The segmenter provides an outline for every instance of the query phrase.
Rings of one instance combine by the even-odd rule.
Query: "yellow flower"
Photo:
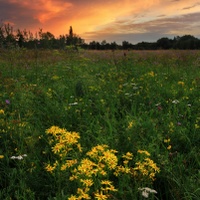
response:
[[[178,81],[178,85],[184,86],[184,82],[182,81]]]
[[[120,165],[119,167],[118,165],[114,173],[115,176],[119,176],[121,172],[123,175],[123,173],[126,174],[130,174],[131,173],[131,169],[129,167],[125,167]]]
[[[146,156],[150,156],[150,153],[148,151],[142,150],[138,150],[138,153],[148,155]]]
[[[5,114],[3,109],[1,109],[0,112],[0,114],[4,115]]]
[[[100,200],[106,200],[107,199],[107,195],[104,195],[102,191],[101,192],[97,192],[93,195],[95,195],[95,199]]]
[[[155,75],[156,74],[152,71],[148,73],[149,76],[154,77]]]
[[[45,167],[46,171],[53,173],[52,172],[55,170],[56,166],[54,166],[56,165],[52,166],[49,164]]]
[[[4,155],[0,155],[0,159],[3,159],[4,157]]]
[[[130,121],[128,125],[128,129],[130,129],[136,124],[134,119],[133,121],[132,119],[132,121]]]
[[[132,160],[133,156],[133,154],[129,152],[126,153],[126,154],[121,157],[127,160]]]
[[[87,187],[83,189],[79,188],[77,189],[78,199],[91,199],[91,197],[86,193],[89,192],[89,187],[88,189]]]
[[[164,143],[169,143],[170,141],[170,139],[164,139]]]
[[[86,187],[90,187],[94,184],[92,179],[80,179],[80,183],[81,181]]]
[[[55,75],[53,77],[52,75],[52,80],[58,80],[59,78],[59,76]]]
[[[115,169],[117,165],[118,161],[118,160],[117,156],[108,150],[103,153],[103,158],[102,156],[103,161],[107,164],[109,169]]]
[[[169,150],[173,147],[170,145],[166,148]]]
[[[69,200],[78,200],[78,198],[76,196],[72,195],[72,196],[67,199]]]

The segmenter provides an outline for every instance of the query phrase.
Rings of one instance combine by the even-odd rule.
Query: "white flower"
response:
[[[27,154],[23,154],[23,155],[16,156],[12,156],[9,158],[14,159],[21,160],[25,157],[27,157]]]
[[[143,188],[139,188],[137,189],[142,191],[142,196],[146,198],[148,198],[150,193],[156,193],[158,192],[154,190],[147,187]]]
[[[161,105],[160,101],[159,103],[155,104],[156,108],[157,107]]]
[[[69,103],[70,106],[78,105],[78,102],[73,102],[75,103]]]
[[[16,155],[16,159],[21,160],[23,159],[23,156],[21,155],[17,156]]]
[[[180,102],[176,99],[171,102],[174,104],[178,104]]]

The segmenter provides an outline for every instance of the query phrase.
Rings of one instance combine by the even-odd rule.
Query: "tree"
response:
[[[66,43],[67,45],[71,45],[75,46],[80,45],[84,43],[84,40],[80,37],[77,35],[73,33],[73,29],[72,26],[70,26],[69,33],[66,37]]]
[[[168,49],[172,48],[173,44],[173,41],[168,38],[164,37],[158,40],[157,41],[157,47],[163,49]]]
[[[178,38],[177,42],[176,40],[175,48],[182,49],[198,49],[200,48],[199,43],[199,39],[198,39],[193,36],[189,35],[185,35],[183,36]]]
[[[131,49],[133,45],[127,41],[123,41],[122,43],[122,47],[124,50]]]

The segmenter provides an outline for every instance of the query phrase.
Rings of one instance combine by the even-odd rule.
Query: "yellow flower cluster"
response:
[[[129,174],[134,177],[142,179],[147,178],[145,179],[151,180],[155,180],[155,176],[157,172],[158,174],[160,170],[154,162],[154,161],[149,158],[150,154],[148,151],[142,150],[138,150],[138,153],[142,156],[139,161],[135,163],[135,167],[129,167],[128,164],[131,159],[132,161],[133,155],[129,152],[128,152],[124,155],[121,157],[125,159],[124,160],[123,162],[124,166],[121,165],[117,166],[117,167],[114,173],[117,177],[118,176],[122,174]]]
[[[170,145],[170,141],[171,141],[169,137],[168,139],[164,139],[164,143],[166,143],[168,145],[167,148],[169,150],[173,147]]]
[[[133,155],[130,151],[122,155],[122,165],[118,165],[118,157],[115,155],[119,152],[113,149],[110,149],[108,145],[103,145],[105,144],[95,146],[89,151],[84,155],[86,156],[79,160],[77,156],[80,151],[81,153],[81,146],[79,142],[80,137],[78,133],[74,132],[68,132],[67,130],[60,128],[56,126],[53,126],[46,130],[46,134],[50,135],[50,143],[52,147],[52,152],[59,157],[52,165],[47,164],[45,168],[48,172],[52,173],[56,169],[63,171],[70,169],[70,173],[68,175],[69,181],[76,181],[80,187],[77,190],[75,195],[71,195],[68,199],[69,200],[95,199],[100,200],[109,199],[113,197],[110,195],[118,190],[115,187],[113,182],[108,178],[114,175],[119,178],[122,175],[126,175],[140,181],[151,181],[155,180],[155,176],[160,170],[154,161],[149,158],[150,154],[147,150],[138,150],[138,154],[135,159],[138,161],[133,163]],[[72,159],[76,157],[76,159]]]
[[[98,145],[94,147],[93,147],[91,151],[87,153],[88,156],[95,161],[99,162],[98,163],[98,167],[102,168],[107,167],[111,170],[111,169],[115,169],[117,165],[118,161],[118,157],[114,154],[118,152],[117,151],[112,149],[109,149],[107,145]]]
[[[96,199],[107,199],[109,196],[109,192],[114,191],[112,192],[117,191],[110,180],[104,180],[108,173],[116,168],[118,163],[118,159],[116,155],[114,155],[118,152],[112,149],[111,149],[106,145],[98,145],[94,147],[86,154],[88,157],[81,160],[80,164],[72,171],[72,175],[69,180],[77,180],[81,183],[83,188],[81,194],[80,191],[80,187],[77,191],[77,195],[76,196],[72,196],[68,199],[70,200],[75,198],[78,199],[90,199],[89,193],[90,194],[91,193],[90,188],[94,183],[94,182],[98,182],[101,180],[100,184],[98,184],[97,189],[94,195]]]
[[[60,157],[66,156],[68,153],[70,151],[74,148],[74,144],[75,145],[81,153],[81,149],[82,151],[80,144],[78,143],[79,137],[80,139],[79,133],[73,132],[68,132],[67,130],[63,129],[60,128],[56,126],[52,126],[52,127],[46,130],[47,135],[48,134],[51,134],[53,137],[53,141],[50,142],[55,142],[55,144],[52,148],[53,153],[56,154],[60,155]]]
[[[128,165],[129,161],[133,159],[133,154],[129,152],[126,153],[126,154],[121,157],[124,159],[123,163],[125,164],[123,165]]]
[[[49,163],[45,168],[46,170],[50,172],[54,171],[57,166],[60,166],[60,170],[63,171],[71,167],[77,163],[77,159],[71,159],[71,152],[73,152],[76,148],[80,153],[82,150],[80,143],[78,141],[80,137],[78,133],[74,132],[70,132],[65,129],[62,129],[56,126],[53,126],[46,130],[46,132],[47,134],[52,136],[51,141],[50,139],[50,144],[53,144],[52,148],[52,152],[56,155],[60,156],[59,157],[60,162],[56,161],[52,167]]]
[[[136,167],[132,169],[137,173],[134,173],[135,176],[140,177],[141,174],[143,179],[144,177],[151,180],[155,180],[155,176],[157,172],[158,174],[160,171],[159,166],[158,168],[155,162],[154,164],[154,161],[149,158],[146,158],[142,161],[136,162]]]
[[[138,153],[143,154],[147,155],[145,156],[150,156],[150,153],[148,151],[142,150],[138,150]]]

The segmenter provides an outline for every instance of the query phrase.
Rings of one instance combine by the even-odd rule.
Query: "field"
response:
[[[142,199],[177,200],[200,200],[200,51],[117,51],[91,51],[81,50],[77,52],[53,50],[40,50],[12,49],[10,50],[0,50],[0,188],[0,199],[9,200],[64,200],[87,199],[138,200]]]

